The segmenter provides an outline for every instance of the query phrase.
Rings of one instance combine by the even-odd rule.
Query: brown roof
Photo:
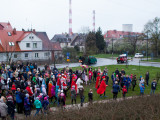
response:
[[[63,49],[61,48],[59,43],[54,43],[50,41],[46,32],[36,32],[35,35],[37,35],[42,41],[43,46],[43,50],[53,50],[60,51]]]

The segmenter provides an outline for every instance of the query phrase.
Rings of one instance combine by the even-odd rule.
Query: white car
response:
[[[135,58],[141,58],[145,56],[141,53],[136,53],[135,56]]]

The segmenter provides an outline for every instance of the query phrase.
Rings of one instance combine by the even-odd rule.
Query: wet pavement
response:
[[[147,66],[160,67],[160,63],[156,62],[149,62],[139,61],[142,59],[138,58],[134,58],[131,62],[131,60],[128,60],[128,65]],[[121,64],[117,64],[116,58],[111,59],[101,58],[97,58],[97,64],[91,65],[92,66],[97,67],[98,66],[113,65],[126,65],[126,63]],[[68,63],[64,64],[56,64],[56,67],[59,68],[63,68],[67,66],[72,67],[77,67],[81,65],[80,63]],[[42,69],[45,67],[41,66],[40,65],[40,69]],[[50,65],[50,67],[54,67],[54,65]]]

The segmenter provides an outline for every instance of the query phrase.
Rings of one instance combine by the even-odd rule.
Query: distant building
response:
[[[51,59],[49,60],[54,60],[54,56],[57,52],[61,52],[62,50],[59,44],[57,43],[53,43],[49,40],[47,35],[46,32],[36,32],[35,30],[31,31],[16,31],[15,27],[14,29],[13,29],[10,23],[0,23],[0,61],[11,61],[24,60],[22,61],[46,60]]]
[[[122,27],[122,31],[127,32],[133,32],[133,24],[123,24]]]
[[[56,42],[60,44],[61,48],[68,47],[73,47],[77,45],[80,47],[80,51],[84,51],[85,47],[86,34],[79,34],[75,33],[71,35],[67,34],[58,34],[54,35],[54,36],[51,40],[52,42]]]
[[[114,30],[110,30],[108,31],[104,34],[104,38],[106,41],[110,41],[112,39],[117,39],[115,40],[122,39],[125,37],[127,36],[125,35],[139,35],[143,33],[134,32],[130,32],[120,31]]]

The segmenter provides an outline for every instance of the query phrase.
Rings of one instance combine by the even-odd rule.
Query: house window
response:
[[[11,32],[8,32],[8,36],[11,36],[12,35]]]
[[[28,53],[25,53],[25,58],[28,58]]]
[[[30,43],[26,43],[26,47],[29,48],[30,48]]]
[[[37,48],[37,43],[33,43],[33,48]]]
[[[34,36],[29,36],[29,39],[34,39]]]
[[[35,58],[36,58],[40,57],[38,55],[40,54],[36,53],[35,54]]]
[[[17,54],[14,54],[14,58],[17,58]]]
[[[49,56],[50,54],[51,53],[48,52],[44,53],[44,56]]]
[[[14,46],[14,42],[9,42],[9,46]]]

